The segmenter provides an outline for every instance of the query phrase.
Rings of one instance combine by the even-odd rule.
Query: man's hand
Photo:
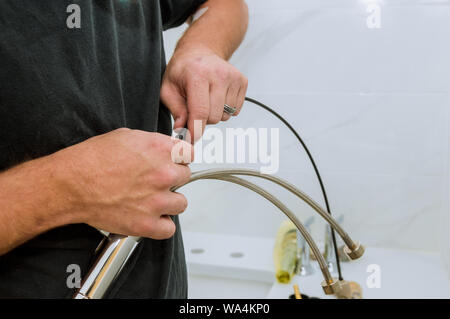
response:
[[[230,115],[224,113],[224,103],[237,109],[234,115],[238,115],[244,102],[248,83],[247,78],[236,68],[226,61],[242,40],[247,26],[248,12],[243,0],[209,0],[202,7],[208,9],[198,20],[193,23],[179,42],[164,75],[161,90],[161,99],[171,112],[175,120],[174,129],[183,128],[186,124],[194,141],[200,138],[206,124],[215,124],[229,119]],[[201,132],[194,132],[194,121],[202,121]]]
[[[177,51],[172,58],[164,75],[161,91],[161,99],[171,112],[175,120],[174,129],[183,128],[186,124],[194,140],[199,140],[206,124],[216,124],[221,121],[227,121],[231,116],[223,112],[224,103],[236,108],[234,116],[238,114],[243,105],[247,88],[247,78],[233,66],[206,48],[194,48]],[[194,132],[194,120],[202,121],[202,132]]]
[[[108,133],[94,137],[50,155],[23,163],[0,174],[0,255],[5,253],[39,234],[56,227],[76,223],[85,223],[103,230],[120,234],[162,239],[171,237],[175,231],[175,225],[169,216],[178,214],[184,211],[187,205],[187,201],[184,195],[170,191],[172,187],[183,184],[189,180],[190,170],[186,162],[192,160],[193,148],[191,144],[173,139],[165,135],[129,129],[119,129]],[[182,148],[184,157],[174,158]]]
[[[100,229],[114,233],[146,237],[157,239],[165,239],[171,237],[175,231],[175,225],[169,216],[179,214],[187,208],[187,201],[184,195],[170,191],[172,187],[186,183],[190,177],[190,171],[189,166],[175,163],[172,154],[175,143],[187,143],[174,140],[168,136],[162,134],[126,129],[119,129],[109,133],[95,137],[59,152],[59,159],[65,163],[62,174],[66,181],[67,194],[71,201],[73,207],[72,214],[79,223],[83,222]],[[192,151],[190,143],[187,148]]]

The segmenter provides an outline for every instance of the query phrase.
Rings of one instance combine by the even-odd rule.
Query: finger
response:
[[[232,116],[226,113],[223,113],[222,116],[221,121],[228,121],[231,117]]]
[[[238,97],[238,95],[240,87],[238,83],[232,83],[229,88],[227,94],[226,98],[225,103],[230,106],[237,109]],[[228,120],[231,116],[230,114],[224,113],[223,112],[222,120],[224,121]]]
[[[160,185],[165,189],[172,189],[178,186],[186,184],[190,179],[191,175],[191,171],[188,165],[171,164],[161,181]]]
[[[160,96],[162,103],[168,108],[172,115],[174,119],[174,129],[181,128],[185,127],[187,120],[188,114],[186,102],[184,97],[180,93],[177,87],[173,84],[169,82],[164,82],[161,88],[160,92]]]
[[[178,177],[173,185],[174,186],[178,186],[186,184],[190,180],[191,176],[191,170],[189,166],[185,165],[173,164],[175,170],[177,170],[177,177]]]
[[[178,186],[186,184],[189,180],[191,175],[191,171],[188,165],[183,165],[170,163],[165,166],[161,166],[158,171],[155,175],[148,179],[148,183],[152,183],[152,187],[156,187],[160,190],[170,190],[175,188]]]
[[[170,216],[165,215],[163,216],[162,216],[158,219],[154,221],[154,225],[152,226],[151,237],[153,239],[159,240],[171,238],[175,233],[176,229],[175,223],[173,221]]]
[[[176,227],[169,215],[160,216],[149,213],[142,212],[141,214],[130,216],[127,218],[119,218],[116,220],[120,220],[120,224],[116,226],[113,226],[108,229],[111,232],[131,236],[136,236],[157,239],[163,239],[170,238],[176,232]]]
[[[221,85],[212,85],[211,89],[210,98],[210,112],[207,124],[216,124],[220,122],[224,113],[224,105],[226,102],[228,87]]]
[[[187,90],[188,120],[188,128],[192,137],[194,142],[198,140],[202,135],[208,119],[210,106],[209,82],[205,80],[190,80],[187,85]]]
[[[174,139],[174,143],[172,145],[171,153],[171,157],[172,161],[176,164],[180,164],[185,165],[192,163],[194,160],[194,148],[192,144],[190,142],[190,136],[189,138],[188,136],[186,141],[182,141],[177,139]]]
[[[188,201],[184,195],[176,192],[167,192],[167,194],[163,195],[165,197],[165,201],[168,203],[164,210],[163,210],[161,215],[172,215],[172,216],[180,214],[185,211],[188,205]]]
[[[242,109],[245,99],[248,87],[248,81],[246,77],[244,76],[242,76],[241,81],[241,83],[238,94],[237,93],[236,109],[237,109],[233,116],[235,116],[239,115],[239,114]]]
[[[135,134],[138,134],[146,138],[147,143],[146,144],[147,150],[142,154],[145,155],[149,161],[154,161],[155,154],[150,150],[154,149],[158,149],[158,156],[162,157],[163,160],[168,162],[168,163],[172,162],[178,164],[188,164],[194,160],[194,146],[189,142],[190,134],[186,135],[187,140],[185,141],[174,137],[159,133],[154,133],[143,131],[135,130]]]

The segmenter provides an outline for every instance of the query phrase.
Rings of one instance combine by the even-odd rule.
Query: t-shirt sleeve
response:
[[[187,20],[189,16],[193,14],[200,5],[207,1],[205,0],[160,0],[160,4],[163,26],[163,30],[165,30],[179,26]]]

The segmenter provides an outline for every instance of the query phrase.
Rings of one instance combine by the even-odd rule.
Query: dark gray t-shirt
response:
[[[0,0],[0,170],[4,170],[24,161],[44,156],[94,136],[122,127],[171,133],[170,113],[159,101],[159,91],[165,66],[162,31],[182,24],[204,0]],[[101,236],[98,231],[84,224],[67,226],[52,230],[0,257],[0,297],[27,297],[56,298],[69,297],[75,292],[66,286],[68,264],[80,265],[83,275],[88,270]],[[181,234],[178,226],[174,238],[161,241],[147,239],[142,242],[119,278],[108,293],[108,297],[123,298],[183,298],[187,296],[186,269]],[[74,12],[67,12],[67,6],[77,4],[80,9],[80,28],[68,28],[66,19]]]

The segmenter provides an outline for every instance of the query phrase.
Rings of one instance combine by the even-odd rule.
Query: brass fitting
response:
[[[351,281],[353,282],[350,282],[343,280],[341,281],[340,282],[340,287],[339,291],[335,294],[338,299],[362,299],[362,288],[357,282]]]
[[[321,284],[323,289],[326,295],[335,295],[339,299],[362,299],[362,290],[359,284],[355,282],[350,282],[343,280],[339,280],[333,277],[332,282],[327,283],[325,280]]]
[[[341,282],[335,278],[332,278],[332,282],[328,282],[324,280],[321,284],[322,287],[326,295],[332,295],[338,293],[341,289]]]
[[[351,249],[347,246],[344,247],[344,252],[353,260],[360,258],[364,253],[365,249],[363,245],[362,245],[358,242],[356,242],[355,246]]]

